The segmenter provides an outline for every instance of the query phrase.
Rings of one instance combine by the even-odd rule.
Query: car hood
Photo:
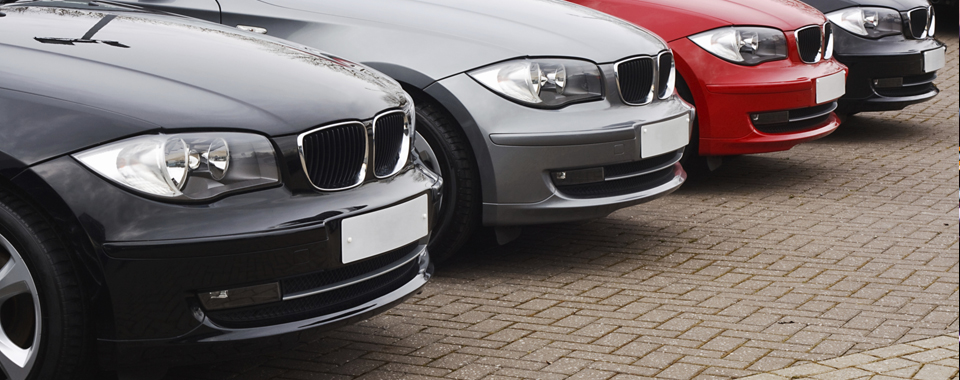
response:
[[[667,40],[671,41],[716,28],[733,25],[772,27],[786,31],[792,31],[805,26],[824,23],[826,19],[820,12],[798,0],[694,0],[688,1],[666,0],[571,0],[576,3],[606,12],[629,21],[644,26]]]
[[[896,9],[900,11],[906,11],[921,7],[929,6],[928,0],[803,0],[823,13],[830,13],[834,11],[846,8],[859,6],[880,7],[884,7]]]
[[[260,4],[273,4],[272,10],[262,6],[248,6],[222,1],[225,24],[231,13],[264,17],[263,21],[273,18],[278,20],[276,25],[266,25],[272,35],[319,47],[364,63],[383,62],[412,68],[436,80],[507,59],[532,56],[581,58],[600,63],[614,62],[630,56],[655,54],[667,48],[662,40],[644,29],[605,14],[559,0],[261,0]]]
[[[182,17],[101,5],[43,2],[2,7],[7,16],[0,19],[0,88],[57,99],[106,111],[141,121],[144,128],[171,130],[207,128],[249,130],[272,136],[298,133],[319,125],[342,120],[365,120],[386,109],[402,107],[409,100],[397,83],[382,74],[359,65],[316,51],[214,24]]]

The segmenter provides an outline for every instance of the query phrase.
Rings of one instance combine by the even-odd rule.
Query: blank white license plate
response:
[[[924,58],[924,71],[927,73],[933,72],[941,69],[945,67],[945,48],[942,48],[934,50],[923,52]]]
[[[816,103],[821,104],[833,101],[842,97],[845,93],[845,88],[846,76],[844,72],[840,72],[826,77],[818,78],[816,81]]]
[[[644,159],[657,156],[678,150],[689,144],[690,138],[690,116],[689,113],[683,116],[663,122],[647,125],[640,126],[641,138],[641,157]]]
[[[343,220],[341,230],[342,263],[347,264],[382,254],[414,242],[426,236],[429,230],[429,202],[427,194],[416,199],[399,205]]]

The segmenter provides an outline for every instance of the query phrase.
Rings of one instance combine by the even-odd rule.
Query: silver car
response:
[[[599,218],[621,208],[648,201],[675,191],[687,178],[678,162],[689,139],[695,110],[674,94],[674,59],[665,42],[649,32],[621,20],[567,2],[552,0],[279,0],[128,0],[124,2],[186,15],[284,39],[342,56],[392,76],[413,96],[417,106],[420,158],[445,179],[443,203],[429,248],[433,256],[442,261],[462,246],[480,225],[494,227],[501,244],[517,236],[519,226]]]

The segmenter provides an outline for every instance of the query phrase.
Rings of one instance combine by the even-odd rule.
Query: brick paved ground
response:
[[[958,329],[958,257],[957,172],[952,170],[958,142],[958,40],[956,32],[944,38],[951,46],[950,61],[939,82],[944,92],[936,101],[896,113],[866,115],[853,118],[832,136],[782,153],[741,157],[731,160],[710,180],[689,184],[673,197],[621,211],[598,222],[531,228],[514,244],[464,256],[441,269],[423,294],[380,317],[339,330],[296,351],[253,360],[172,371],[168,379],[462,379],[728,379],[764,373],[955,333]]]

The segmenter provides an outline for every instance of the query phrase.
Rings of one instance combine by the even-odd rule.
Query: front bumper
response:
[[[827,136],[839,127],[839,119],[831,112],[834,108],[830,103],[817,103],[817,79],[845,72],[844,66],[832,60],[811,64],[799,63],[799,58],[791,57],[785,60],[769,62],[756,66],[742,66],[726,62],[714,56],[684,37],[671,43],[677,57],[678,71],[690,88],[696,104],[699,118],[699,154],[703,156],[718,156],[762,153],[787,150],[798,144]],[[790,121],[775,125],[761,125],[754,122],[752,115],[785,112],[813,117],[790,117]]]
[[[847,84],[847,93],[840,101],[840,113],[848,113],[899,110],[911,105],[928,101],[939,94],[939,90],[933,82],[937,77],[937,70],[928,72],[925,68],[924,52],[943,49],[945,45],[935,39],[923,40],[908,39],[901,35],[872,40],[859,37],[836,27],[836,58],[849,67],[850,71]]]
[[[464,125],[478,162],[483,194],[483,224],[489,226],[512,226],[563,222],[603,217],[618,209],[658,198],[675,190],[686,180],[686,174],[671,159],[679,159],[682,145],[656,158],[644,154],[644,127],[674,122],[674,130],[683,132],[687,142],[694,114],[693,108],[675,96],[643,106],[629,106],[621,102],[612,65],[600,65],[606,79],[604,100],[572,105],[559,110],[541,110],[522,106],[497,95],[465,75],[448,78],[433,86],[441,86],[463,105],[475,125]],[[600,174],[592,182],[578,183],[579,187],[566,186],[555,177],[558,173],[582,170],[618,170],[631,165],[637,165],[629,181],[622,181]]]
[[[93,246],[104,286],[97,292],[95,316],[99,324],[102,366],[109,368],[176,365],[224,360],[234,355],[257,354],[279,342],[295,341],[298,335],[309,334],[367,318],[384,311],[420,290],[433,272],[426,247],[430,235],[369,259],[343,264],[340,233],[348,219],[426,198],[427,218],[433,221],[442,182],[419,165],[410,165],[389,180],[371,181],[347,192],[321,193],[291,188],[286,180],[284,186],[234,195],[209,204],[181,205],[151,201],[122,190],[98,177],[68,156],[36,166],[30,169],[62,199]],[[203,303],[201,296],[213,292],[276,284],[279,301],[211,309]]]

